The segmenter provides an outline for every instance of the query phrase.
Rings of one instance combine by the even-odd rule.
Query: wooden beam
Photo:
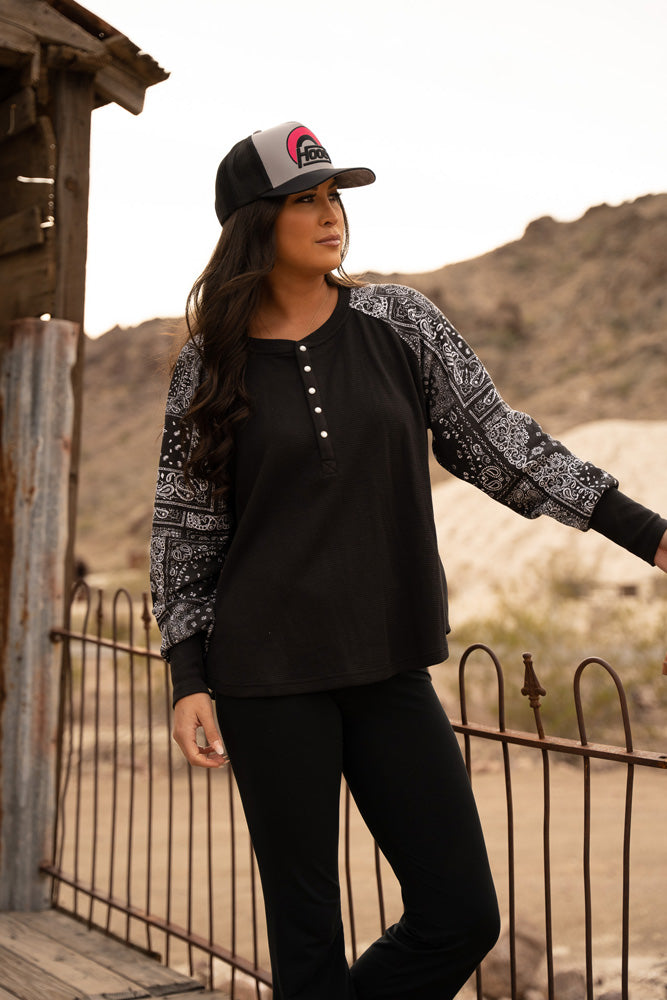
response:
[[[12,53],[21,56],[32,54],[39,48],[39,41],[34,32],[29,29],[22,18],[16,18],[16,13],[7,9],[6,0],[0,0],[0,50],[9,54],[6,58],[11,58]],[[12,62],[8,62],[7,65],[13,64],[14,60],[12,57]]]
[[[42,210],[45,217],[52,214],[55,181],[56,143],[54,131],[50,119],[45,116],[40,116],[34,126],[6,139],[2,144],[2,154],[0,158],[0,214],[9,215],[37,204]]]
[[[44,244],[45,233],[42,223],[42,213],[35,205],[18,213],[0,220],[0,256],[9,254],[39,245]]]
[[[0,12],[0,66],[13,66],[19,64],[29,57],[34,55],[39,49],[39,40],[31,33],[5,21]]]
[[[0,148],[0,212],[6,217],[15,217],[8,225],[13,240],[16,235],[16,222],[23,212],[39,212],[39,224],[54,215],[55,165],[56,153],[54,132],[50,120],[42,115],[33,126],[5,139]],[[43,239],[39,245],[20,247],[16,245],[13,253],[0,257],[0,336],[6,335],[7,322],[25,316],[55,315],[56,268],[55,263],[56,242],[54,228],[42,230]]]
[[[27,910],[44,908],[49,903],[49,880],[39,873],[40,863],[50,854],[55,808],[53,753],[57,734],[59,672],[57,657],[50,639],[50,630],[64,619],[62,568],[67,538],[67,505],[73,401],[71,378],[78,330],[74,323],[26,319],[12,324],[9,341],[0,347],[0,469],[3,487],[0,504],[0,556],[7,585],[0,588],[0,910]]]
[[[0,259],[0,339],[6,335],[7,325],[18,317],[23,316],[37,317],[47,314],[53,316],[55,312],[55,262],[53,229],[45,231],[44,244],[40,247],[31,248]]]
[[[89,73],[94,73],[111,62],[111,54],[106,51],[92,53],[83,51],[72,46],[62,45],[48,45],[46,49],[47,58],[46,60],[49,67],[55,69],[61,69]]]
[[[37,118],[35,92],[31,86],[26,88],[0,102],[0,141],[17,134],[25,129],[35,125]]]
[[[39,78],[40,66],[40,49],[39,40],[31,33],[5,20],[0,10],[0,66],[11,67],[16,67],[27,64],[28,68],[27,78],[24,82],[28,84],[36,84]]]
[[[57,150],[55,196],[56,248],[57,263],[56,316],[79,324],[83,324],[87,243],[87,228],[91,119],[93,104],[93,89],[92,78],[75,72],[57,71],[52,75],[53,123]]]
[[[54,10],[50,5],[40,0],[0,0],[0,20],[5,20],[10,24],[20,25],[35,36],[43,43],[57,43],[74,46],[86,51],[94,52],[103,51],[102,42],[70,19]]]
[[[147,84],[138,78],[122,65],[113,64],[99,71],[95,78],[95,87],[97,94],[107,102],[117,103],[126,110],[136,115],[140,114],[143,109]]]
[[[46,0],[49,6],[79,25],[94,36],[103,39],[115,34],[117,30],[92,11],[81,5],[74,0]]]
[[[57,160],[55,197],[56,275],[54,316],[75,322],[79,328],[77,359],[72,372],[72,383],[74,394],[74,414],[72,434],[69,503],[69,536],[65,564],[65,586],[68,591],[73,579],[82,414],[85,334],[83,326],[85,294],[91,117],[94,101],[93,78],[87,75],[56,70],[52,75],[53,119],[58,155]]]
[[[146,88],[167,79],[170,75],[149,54],[142,50],[126,36],[117,32],[104,39],[103,43],[106,50],[113,55],[115,64],[126,66],[138,80],[142,80]]]

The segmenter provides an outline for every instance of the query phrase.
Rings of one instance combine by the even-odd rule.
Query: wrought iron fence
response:
[[[145,595],[140,610],[142,645],[135,643],[135,605],[128,591],[119,590],[110,602],[110,629],[106,627],[104,597],[82,584],[75,590],[70,628],[53,631],[53,640],[62,643],[61,719],[58,754],[58,809],[51,861],[42,867],[53,879],[52,903],[153,954],[235,997],[269,995],[271,981],[257,868],[231,770],[191,770],[172,744],[170,692],[167,668],[156,650],[152,623]],[[667,754],[634,750],[625,691],[615,671],[601,659],[588,658],[578,666],[572,682],[579,737],[575,740],[546,735],[540,710],[541,689],[529,654],[524,655],[523,692],[532,708],[536,732],[511,730],[505,726],[505,684],[501,664],[492,649],[478,643],[465,650],[459,665],[460,720],[453,721],[477,795],[507,928],[506,990],[491,995],[519,997],[524,989],[517,956],[527,923],[540,944],[544,996],[555,997],[555,963],[566,942],[573,953],[581,945],[588,1000],[594,998],[596,925],[601,915],[608,946],[619,958],[618,986],[625,1000],[629,994],[633,884],[631,874],[638,865],[631,852],[636,767],[654,777],[641,792],[643,812],[666,800]],[[344,786],[341,855],[346,931],[351,960],[400,914],[400,896],[393,875],[366,830]],[[581,691],[582,675],[595,663],[617,691],[625,745],[611,746],[589,742]],[[496,675],[497,721],[493,726],[469,721],[466,681],[472,658]],[[667,891],[667,840],[663,833],[652,840],[648,888],[643,857],[638,895],[645,908],[647,892],[654,896],[656,923]],[[624,786],[607,797],[603,835],[596,827],[596,781],[620,777]],[[476,976],[476,996],[483,997],[485,968]],[[617,851],[610,826],[620,814]],[[573,874],[572,842],[582,857]],[[570,829],[564,851],[560,844],[564,822]],[[619,894],[618,904],[609,905],[609,885]],[[595,900],[602,883],[604,902],[596,911]],[[518,816],[514,801],[519,786],[522,806]]]

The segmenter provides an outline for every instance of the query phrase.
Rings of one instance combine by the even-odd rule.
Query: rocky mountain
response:
[[[551,430],[606,417],[665,418],[667,407],[659,399],[667,367],[667,194],[645,197],[618,207],[596,206],[574,223],[560,223],[547,216],[530,223],[521,239],[475,259],[455,264],[428,274],[391,276],[417,288],[433,299],[481,355],[504,396],[516,407],[527,410]]]
[[[479,257],[424,274],[369,275],[371,279],[412,285],[425,293],[443,310],[484,360],[504,397],[515,407],[532,413],[551,433],[560,434],[572,427],[600,419],[665,420],[667,412],[667,194],[657,194],[617,206],[597,205],[575,222],[563,223],[547,217],[532,221],[521,239]],[[116,328],[86,345],[83,445],[77,551],[92,571],[124,571],[134,566],[144,576],[153,493],[169,367],[185,335],[183,318],[155,319],[133,328]],[[443,478],[439,470],[434,470],[434,480]]]

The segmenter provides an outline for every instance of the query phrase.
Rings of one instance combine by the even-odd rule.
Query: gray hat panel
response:
[[[289,122],[254,134],[250,137],[260,157],[274,189],[279,187],[297,177],[322,168],[322,166],[331,163],[328,153],[309,129],[297,122]]]

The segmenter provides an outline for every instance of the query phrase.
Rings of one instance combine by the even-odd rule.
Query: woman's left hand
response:
[[[667,530],[663,535],[663,536],[656,552],[654,560],[654,564],[663,571],[667,573]]]

